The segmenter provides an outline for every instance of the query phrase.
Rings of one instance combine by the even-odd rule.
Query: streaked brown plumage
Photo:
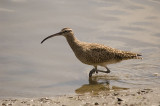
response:
[[[110,71],[107,67],[108,64],[111,64],[119,62],[123,60],[132,59],[142,59],[140,54],[130,52],[126,51],[123,51],[106,46],[101,44],[93,43],[82,42],[80,41],[75,37],[73,32],[72,29],[68,28],[63,28],[60,32],[47,37],[40,43],[42,43],[49,38],[60,35],[63,35],[65,37],[73,51],[75,55],[82,63],[90,65],[93,65],[95,68],[90,71],[89,76],[90,77],[91,77],[93,73],[97,72],[102,72],[109,73]],[[108,71],[97,70],[97,66],[101,66],[106,68],[107,70]]]

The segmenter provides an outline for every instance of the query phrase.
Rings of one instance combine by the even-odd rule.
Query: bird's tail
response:
[[[117,51],[116,55],[117,59],[125,60],[130,59],[142,59],[141,55],[142,56],[141,54],[140,54],[127,51],[119,51],[121,50]]]
[[[143,56],[141,54],[129,52],[127,51],[123,51],[123,54],[124,58],[129,59],[144,59],[140,56]]]
[[[143,56],[141,54],[137,54],[135,59],[144,59],[140,56]]]

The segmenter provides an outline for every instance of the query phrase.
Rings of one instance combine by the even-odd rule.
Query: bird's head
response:
[[[41,44],[46,40],[50,38],[55,36],[59,36],[62,35],[66,37],[70,35],[73,35],[73,32],[71,28],[63,28],[61,31],[55,34],[49,36],[42,40]]]

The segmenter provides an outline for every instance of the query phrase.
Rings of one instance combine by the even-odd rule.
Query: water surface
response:
[[[27,0],[1,0],[0,3],[0,74],[0,97],[24,97],[47,96],[51,96],[67,94],[85,93],[83,87],[92,87],[97,84],[96,89],[109,90],[116,88],[125,88],[154,87],[160,87],[160,17],[160,2],[157,0],[87,0],[84,1],[67,0],[33,0],[35,1]],[[56,37],[48,40],[41,45],[40,42],[46,37],[52,34],[60,31],[63,27],[69,27],[73,29],[76,37],[80,40],[88,42],[94,42],[104,44],[119,49],[131,51],[143,54],[143,60],[130,60],[108,66],[112,72],[108,75],[100,74],[96,75],[92,80],[88,80],[88,73],[94,67],[83,64],[77,60],[64,37]]]

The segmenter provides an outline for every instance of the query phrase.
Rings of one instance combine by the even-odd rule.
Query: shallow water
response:
[[[130,88],[149,87],[160,87],[160,10],[160,2],[157,0],[87,0],[83,1],[67,0],[44,0],[36,0],[32,1],[26,0],[2,0],[0,3],[0,67],[0,97],[25,97],[48,96],[52,96],[66,94],[71,94],[91,92],[103,90],[110,90]],[[102,74],[95,75],[93,79],[88,80],[88,73],[94,67],[83,64],[77,60],[72,51],[63,37],[56,37],[48,40],[41,45],[40,42],[46,37],[61,30],[63,27],[68,27],[72,28],[77,38],[83,41],[100,43],[119,49],[131,51],[143,54],[143,60],[129,60],[116,64],[109,65],[111,72],[109,75]]]

